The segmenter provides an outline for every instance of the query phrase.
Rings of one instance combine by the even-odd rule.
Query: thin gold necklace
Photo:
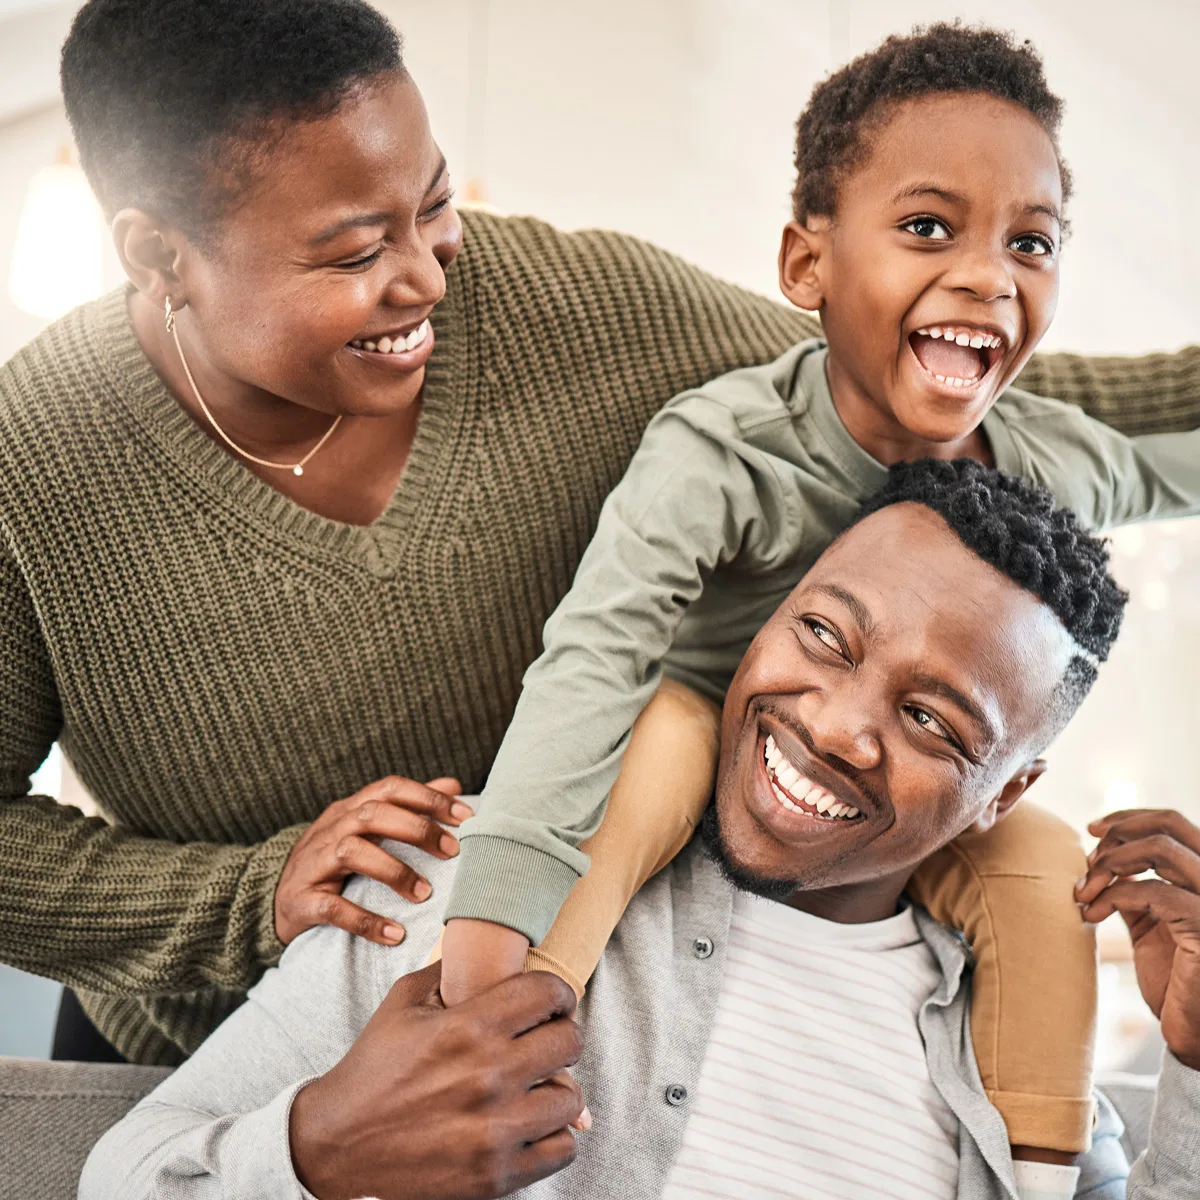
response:
[[[255,464],[272,469],[289,470],[296,476],[302,476],[306,465],[331,437],[341,422],[344,414],[338,414],[331,426],[319,440],[298,462],[291,464],[267,460],[253,455],[233,441],[219,425],[203,399],[195,382],[183,352],[176,327],[175,315],[168,299],[166,307],[166,325],[173,338],[186,376],[196,400],[207,419],[221,439],[240,456]]]

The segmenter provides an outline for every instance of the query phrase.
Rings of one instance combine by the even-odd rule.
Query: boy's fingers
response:
[[[1083,915],[1088,922],[1098,923],[1118,911],[1130,925],[1135,924],[1140,916],[1148,916],[1159,922],[1165,922],[1174,934],[1194,935],[1200,939],[1200,897],[1190,891],[1159,880],[1120,880],[1107,886],[1097,899],[1083,906]]]

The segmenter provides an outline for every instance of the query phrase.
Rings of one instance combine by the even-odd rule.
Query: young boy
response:
[[[1056,144],[1062,103],[1048,90],[1036,52],[995,31],[943,25],[887,41],[817,85],[798,125],[794,219],[784,231],[779,263],[782,291],[792,303],[821,314],[826,339],[796,345],[773,364],[732,373],[673,400],[651,423],[625,477],[609,498],[571,590],[545,628],[545,654],[529,669],[515,717],[489,778],[481,813],[463,829],[461,862],[444,937],[443,996],[455,1002],[520,969],[533,942],[530,964],[555,968],[581,991],[631,893],[685,843],[710,794],[720,698],[754,634],[897,460],[970,457],[1046,484],[1092,528],[1200,509],[1200,435],[1127,438],[1065,405],[1008,389],[1054,316],[1068,177]],[[1020,1156],[1065,1164],[1089,1143],[1095,948],[1073,904],[1072,884],[1086,868],[1076,837],[1063,823],[1030,807],[989,832],[976,829],[919,871],[911,890],[936,917],[966,931],[977,956],[972,1032],[982,1075]],[[899,696],[911,738],[936,748],[946,771],[987,771],[986,719],[966,697]],[[858,811],[805,779],[770,745],[762,763],[780,803],[809,817],[816,837],[825,822],[854,822]],[[812,697],[813,751],[842,773],[887,784],[890,756],[864,729],[861,744],[818,747],[821,697]],[[1074,1192],[1072,1168],[1057,1178],[1063,1195]]]

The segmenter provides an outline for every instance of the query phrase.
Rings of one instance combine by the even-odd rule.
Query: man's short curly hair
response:
[[[986,27],[971,27],[957,22],[918,27],[908,36],[891,35],[875,49],[856,58],[816,85],[797,123],[794,162],[797,174],[793,195],[794,218],[803,223],[810,215],[834,217],[839,188],[847,172],[862,162],[869,147],[869,133],[896,103],[917,97],[950,92],[984,93],[1022,107],[1040,122],[1052,140],[1059,163],[1065,200],[1071,192],[1071,175],[1060,153],[1058,137],[1063,109],[1063,101],[1048,89],[1040,56],[1029,42],[1018,43],[1012,35]]]
[[[250,184],[253,168],[289,122],[330,115],[355,87],[385,74],[403,72],[401,42],[388,20],[362,0],[88,0],[78,11],[61,53],[61,86],[83,167],[108,219],[123,207],[138,207],[170,222],[203,242]]]
[[[1025,479],[1009,476],[969,459],[945,460],[924,459],[892,466],[885,484],[861,506],[854,524],[885,507],[901,503],[918,503],[938,514],[968,549],[1050,607],[1082,652],[1072,657],[1058,689],[1049,737],[1057,733],[1078,707],[1096,679],[1098,663],[1105,661],[1119,632],[1128,595],[1111,576],[1107,542],[1084,531],[1073,511],[1057,507],[1050,491]]]

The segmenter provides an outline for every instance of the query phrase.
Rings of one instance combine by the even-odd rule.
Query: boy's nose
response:
[[[1016,296],[1016,287],[1013,274],[1004,254],[986,250],[964,250],[962,257],[952,270],[946,282],[955,289],[968,292],[975,298],[986,303],[1002,299],[1010,299]]]

